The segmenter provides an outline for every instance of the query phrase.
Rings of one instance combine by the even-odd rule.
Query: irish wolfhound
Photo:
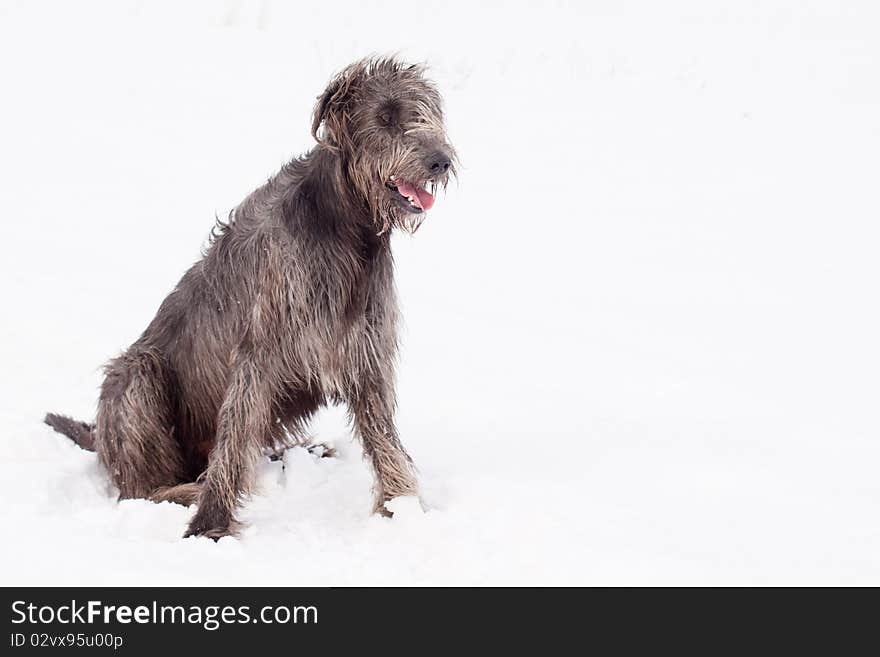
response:
[[[49,413],[46,422],[85,448],[95,450],[122,497],[168,500],[199,506],[185,534],[219,537],[236,532],[235,509],[248,492],[258,457],[303,440],[306,421],[322,404],[344,402],[375,475],[375,511],[388,514],[383,503],[396,496],[416,494],[417,484],[412,461],[402,446],[394,422],[397,306],[394,293],[390,233],[395,226],[413,233],[454,170],[454,153],[445,134],[440,95],[418,67],[391,59],[367,59],[349,66],[334,78],[316,104],[311,130],[318,144],[304,156],[293,160],[231,212],[228,223],[218,223],[208,248],[161,305],[146,331],[128,350],[107,365],[94,425]]]

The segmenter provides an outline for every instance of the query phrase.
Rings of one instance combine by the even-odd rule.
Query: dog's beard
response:
[[[379,235],[389,232],[393,229],[397,228],[413,236],[422,224],[426,216],[425,212],[417,214],[407,212],[399,207],[390,200],[383,200],[374,215],[374,219]]]
[[[404,216],[399,219],[396,224],[397,227],[413,236],[421,225],[424,220],[426,215],[424,213],[418,214],[404,213]]]

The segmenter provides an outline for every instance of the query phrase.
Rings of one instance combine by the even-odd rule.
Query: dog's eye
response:
[[[396,103],[391,102],[383,106],[378,113],[378,122],[384,127],[390,128],[398,124],[399,108]]]

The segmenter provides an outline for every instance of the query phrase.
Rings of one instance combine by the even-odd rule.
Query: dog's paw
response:
[[[424,506],[419,498],[413,495],[401,496],[386,500],[382,503],[376,505],[375,512],[378,515],[389,518],[396,517],[400,518],[421,517],[424,513]]]
[[[222,538],[228,536],[236,536],[236,533],[228,527],[224,528],[214,528],[205,530],[190,528],[183,534],[183,538],[188,538],[194,536],[200,536],[209,538],[216,542]]]
[[[240,524],[233,519],[226,513],[212,513],[197,511],[196,515],[192,518],[187,529],[182,538],[187,538],[193,536],[203,536],[216,541],[226,536],[237,536],[241,528]]]
[[[378,505],[374,509],[374,514],[384,517],[389,518],[393,518],[394,512],[390,511],[383,503]]]

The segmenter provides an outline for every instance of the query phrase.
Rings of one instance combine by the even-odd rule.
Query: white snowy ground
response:
[[[875,3],[579,2],[540,9],[525,4],[341,3],[14,3],[0,4],[0,166],[2,333],[0,344],[0,584],[734,584],[880,584],[880,193],[880,14]],[[191,510],[139,501],[117,503],[94,459],[40,423],[46,409],[92,419],[102,363],[134,340],[183,271],[196,259],[216,213],[223,214],[286,159],[309,148],[309,111],[332,72],[364,54],[392,51],[428,62],[447,100],[450,131],[464,161],[459,187],[452,186],[415,238],[397,237],[398,278],[406,324],[399,386],[401,435],[422,470],[424,511],[403,499],[393,520],[369,516],[370,476],[336,409],[318,418],[314,433],[340,448],[340,458],[319,460],[300,449],[260,469],[261,490],[242,513],[250,525],[240,540],[180,539]]]

